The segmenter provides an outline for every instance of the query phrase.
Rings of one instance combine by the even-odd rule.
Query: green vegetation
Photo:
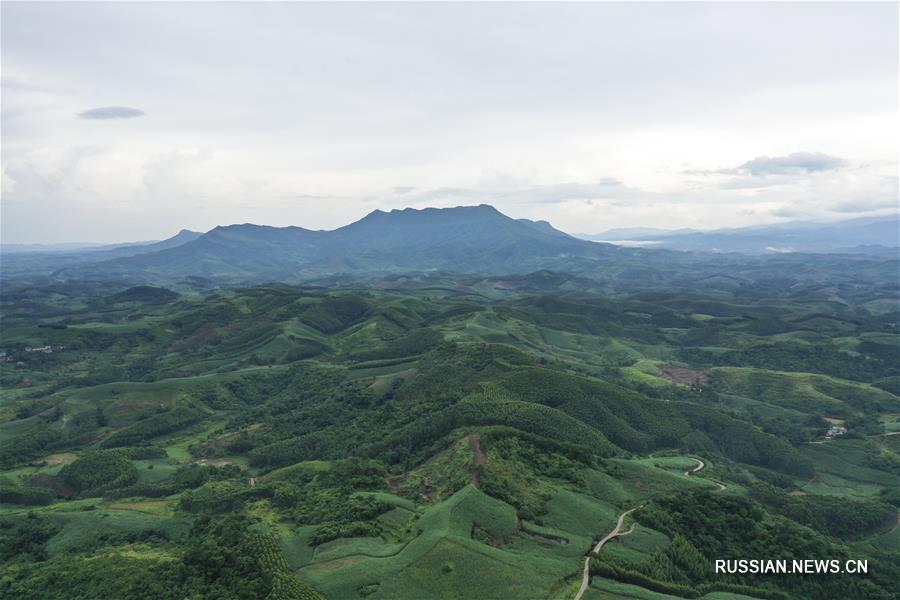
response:
[[[90,494],[98,492],[105,488],[125,487],[136,482],[138,477],[137,470],[124,452],[112,450],[99,450],[86,453],[77,461],[68,464],[62,468],[58,474],[58,478],[77,492]]]
[[[76,281],[5,289],[0,305],[4,360],[0,369],[0,596],[20,598],[243,598],[278,599],[573,598],[587,551],[615,527],[618,515],[633,507],[623,534],[590,560],[591,584],[585,597],[747,599],[896,598],[900,447],[896,378],[898,312],[884,309],[890,291],[864,274],[831,282],[842,302],[820,300],[821,282],[772,279],[727,286],[726,278],[652,285],[635,271],[634,285],[612,284],[543,271],[516,276],[392,275],[364,282],[328,280],[319,288],[276,284],[228,288],[185,279],[157,287]],[[712,560],[756,557],[869,559],[869,577],[717,576]],[[25,351],[50,345],[52,353]]]

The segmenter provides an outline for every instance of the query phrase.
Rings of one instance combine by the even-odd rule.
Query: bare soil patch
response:
[[[659,377],[670,381],[674,383],[695,386],[705,385],[709,379],[709,374],[706,370],[667,366],[660,367]]]
[[[468,437],[468,444],[470,449],[473,453],[473,459],[469,466],[470,474],[470,482],[474,487],[478,487],[479,483],[478,476],[477,467],[485,464],[486,458],[484,453],[480,447],[480,434],[474,433]]]
[[[70,453],[62,453],[58,454],[53,454],[46,457],[39,461],[49,466],[52,466],[64,463],[72,462],[78,460],[78,456],[74,454]]]

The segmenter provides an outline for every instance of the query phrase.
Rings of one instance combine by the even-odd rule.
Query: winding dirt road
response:
[[[598,554],[606,543],[617,537],[630,534],[634,529],[634,525],[627,531],[622,531],[625,517],[638,508],[635,507],[620,514],[616,525],[614,529],[597,543],[591,551],[589,555],[585,557],[582,582],[574,600],[580,600],[588,588],[590,583],[590,578],[589,565],[591,556]],[[706,467],[706,463],[702,459],[694,458],[698,464],[695,467],[684,472],[684,476],[689,476],[698,472]],[[716,481],[708,480],[717,485],[720,491],[727,489],[725,485]]]
[[[684,475],[689,476],[700,471],[701,470],[706,467],[706,463],[700,459],[694,458],[698,463],[696,467],[688,470],[684,472]],[[725,485],[716,481],[710,480],[709,481],[715,484],[718,488],[720,492],[726,489]]]
[[[698,463],[696,467],[688,470],[684,472],[684,475],[688,476],[701,470],[707,465],[701,459],[694,458]]]
[[[589,564],[591,556],[598,554],[605,544],[615,537],[629,534],[635,529],[633,525],[628,531],[622,532],[621,530],[626,516],[638,508],[635,507],[620,514],[615,528],[595,545],[590,554],[585,558],[582,582],[574,600],[580,600],[589,586],[590,582]]]

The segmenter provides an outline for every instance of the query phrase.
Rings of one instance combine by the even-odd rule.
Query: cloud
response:
[[[781,218],[788,218],[792,219],[806,217],[810,217],[810,210],[807,208],[797,209],[790,206],[783,206],[771,212],[773,216]]]
[[[871,199],[849,200],[840,202],[828,207],[830,211],[841,213],[862,213],[874,211],[878,211],[891,208],[898,209],[898,202],[896,198],[881,198],[879,199]]]
[[[846,166],[846,161],[840,158],[821,153],[798,152],[785,156],[770,157],[766,156],[757,157],[737,167],[738,171],[746,172],[753,176],[759,176],[809,173],[836,169]]]
[[[681,171],[681,174],[696,176],[728,175],[735,175],[740,173],[736,168],[723,168],[721,169],[714,169],[710,170],[706,169],[690,169]]]
[[[771,175],[782,176],[799,175],[838,169],[849,165],[844,159],[821,153],[798,152],[783,156],[759,156],[736,167],[712,169],[690,169],[681,171],[682,174],[696,176],[737,175],[741,176],[766,177]],[[735,187],[753,187],[766,184],[740,184]]]
[[[416,188],[411,186],[397,186],[393,188],[393,192],[398,195],[406,194],[410,192],[415,191]]]
[[[87,110],[78,114],[78,117],[82,119],[95,120],[122,119],[135,118],[144,116],[145,112],[139,109],[128,107],[110,106],[108,107],[100,107]]]
[[[109,232],[132,239],[160,239],[172,225],[208,229],[220,223],[249,221],[316,228],[340,226],[376,208],[491,203],[513,216],[548,220],[577,232],[622,226],[729,227],[775,220],[772,211],[786,204],[816,218],[840,215],[828,208],[846,200],[883,197],[897,190],[880,179],[897,171],[897,107],[896,4],[660,4],[651,10],[627,3],[572,4],[562,11],[549,4],[529,4],[526,11],[504,4],[448,4],[434,7],[280,3],[263,12],[246,3],[98,5],[3,3],[3,241],[110,241]],[[831,171],[788,154],[800,150],[838,155],[853,165]],[[165,156],[172,149],[209,148],[215,155],[204,161],[187,154]],[[77,160],[64,151],[83,146],[99,147],[104,152]],[[109,104],[142,109],[150,119],[128,118]],[[775,175],[755,158],[767,155],[777,168],[791,172]],[[468,32],[471,44],[461,53],[456,32]],[[719,169],[693,177],[678,169]],[[600,179],[607,174],[622,178],[623,186]],[[186,34],[203,26],[203,37]],[[619,48],[632,48],[623,61]]]
[[[349,200],[353,198],[351,196],[324,194],[297,193],[299,194],[284,194],[277,196],[281,199],[290,200]]]
[[[620,179],[605,177],[591,183],[570,182],[502,189],[467,188],[457,187],[444,187],[405,193],[403,201],[417,203],[439,201],[468,202],[500,202],[520,204],[551,204],[575,201],[607,200],[633,197],[641,192],[637,189],[625,186]]]
[[[599,179],[596,183],[565,183],[545,185],[537,185],[521,189],[498,193],[497,198],[514,200],[529,203],[553,203],[576,200],[608,199],[625,195],[628,191],[620,180],[608,177]]]

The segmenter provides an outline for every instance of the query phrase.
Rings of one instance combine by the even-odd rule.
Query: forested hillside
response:
[[[701,286],[627,285],[551,271],[509,275],[402,274],[356,280],[339,277],[304,286],[277,284],[225,287],[197,278],[171,280],[165,287],[81,280],[4,287],[0,309],[0,596],[12,598],[574,598],[584,582],[583,598],[896,598],[900,572],[900,314],[893,282],[859,272],[853,281],[717,278]],[[714,560],[742,558],[867,559],[868,576],[717,576]]]

